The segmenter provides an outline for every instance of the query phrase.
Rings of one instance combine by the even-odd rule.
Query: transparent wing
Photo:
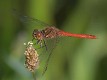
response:
[[[47,54],[47,58],[45,62],[45,65],[43,70],[42,75],[44,75],[48,67],[48,64],[52,55],[53,51],[56,46],[58,42],[58,37],[55,38],[46,40],[45,39],[46,45],[47,52],[46,50]]]
[[[59,37],[55,37],[57,38],[49,39],[43,40],[45,41],[45,45],[44,42],[42,46],[44,46],[40,48],[40,45],[36,44],[38,45],[35,45],[35,50],[36,48],[39,55],[40,63],[39,69],[40,71],[40,74],[42,74],[42,77],[44,75],[48,68],[48,64],[52,55],[55,48],[59,40]],[[36,42],[36,41],[35,40],[35,42]]]
[[[15,15],[18,19],[19,17],[20,21],[26,24],[30,24],[33,25],[31,24],[36,25],[47,27],[48,25],[48,27],[51,26],[53,26],[46,23],[41,21],[42,20],[35,19],[31,17],[20,14],[17,10],[14,9],[12,12],[14,16]]]
[[[54,48],[55,48],[58,41],[58,37],[51,39],[44,39],[43,46],[44,46],[41,51],[41,47],[39,50],[38,48],[37,50],[40,55],[40,62],[41,66],[39,67],[42,67],[42,72],[43,70],[42,75],[46,72],[50,58],[53,52]],[[38,26],[42,26],[47,27],[48,25],[48,27],[53,25],[50,25],[41,21],[37,19],[32,18],[27,16],[25,16],[21,14],[16,10],[13,10],[13,14],[19,19],[20,19],[20,21],[28,25],[29,23],[29,25],[33,25],[34,27],[40,25]],[[40,45],[36,45],[35,48],[36,48],[40,47]],[[42,64],[43,61],[43,66]]]

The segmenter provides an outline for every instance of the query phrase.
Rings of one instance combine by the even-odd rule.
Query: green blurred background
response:
[[[36,74],[35,74],[38,80],[107,80],[107,0],[0,0],[0,43],[0,80],[33,80],[33,78],[31,74],[28,70],[25,69],[24,64],[25,59],[23,54],[25,49],[25,46],[23,46],[23,43],[28,41],[31,40],[32,35],[32,31],[34,27],[39,28],[35,26],[27,26],[23,25],[24,23],[14,16],[13,15],[12,10],[14,9],[18,10],[21,14],[30,16],[34,18],[36,18],[49,24],[53,24],[60,29],[70,32],[75,33],[86,33],[93,34],[97,36],[97,39],[93,40],[84,39],[70,38],[64,37],[66,38],[61,38],[61,42],[59,42],[57,46],[54,50],[49,63],[48,69],[44,76],[43,77],[39,76],[39,72],[40,70],[35,71]]]

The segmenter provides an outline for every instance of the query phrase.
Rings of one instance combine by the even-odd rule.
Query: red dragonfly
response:
[[[96,39],[96,36],[95,35],[85,34],[77,34],[66,32],[57,28],[53,26],[50,26],[46,27],[46,28],[42,30],[34,29],[32,36],[33,36],[33,39],[36,39],[38,44],[40,44],[41,48],[43,46],[42,43],[43,45],[43,41],[47,51],[47,47],[45,41],[47,39],[51,39],[56,38],[57,40],[57,37],[62,37],[60,36],[66,37],[64,36],[73,37],[81,38],[92,39]],[[47,59],[47,61],[46,66],[43,73],[44,74],[47,69],[48,63],[49,60],[53,50],[49,53],[48,61]],[[54,45],[53,48],[55,47]],[[39,20],[39,22],[40,22],[40,21]],[[56,43],[55,42],[55,44],[56,44]]]
[[[41,45],[42,40],[46,39],[50,39],[62,36],[74,37],[81,38],[94,39],[96,39],[96,36],[95,35],[85,34],[75,34],[67,32],[60,30],[57,28],[53,26],[49,26],[51,27],[48,27],[42,30],[35,29],[33,32],[33,34],[32,34],[34,39],[37,39],[38,43],[40,43]]]
[[[37,40],[37,44],[41,45],[39,46],[41,47],[45,46],[47,51],[48,49],[47,45],[45,41],[49,39],[55,39],[55,41],[54,42],[50,42],[54,44],[52,48],[49,53],[48,60],[47,58],[46,66],[43,73],[44,74],[47,69],[48,63],[53,50],[57,41],[57,37],[66,37],[64,36],[72,37],[81,38],[92,39],[96,39],[96,36],[95,35],[85,34],[76,34],[68,32],[66,32],[57,28],[54,26],[49,25],[37,19],[32,18],[27,16],[23,16],[18,14],[17,16],[19,16],[22,22],[27,23],[35,24],[39,24],[46,27],[45,29],[39,30],[38,29],[34,29],[33,34],[32,32],[33,40],[37,39],[35,40]]]

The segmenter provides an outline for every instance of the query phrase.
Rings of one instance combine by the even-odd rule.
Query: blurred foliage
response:
[[[28,41],[32,39],[32,30],[35,28],[42,28],[38,26],[33,26],[29,25],[25,26],[24,23],[14,16],[13,15],[12,10],[15,9],[20,13],[24,15],[27,15],[45,22],[49,24],[53,24],[60,29],[64,30],[65,31],[76,33],[86,33],[93,34],[97,36],[97,39],[93,40],[84,39],[70,38],[66,38],[68,37],[61,38],[61,40],[58,44],[54,50],[49,63],[48,69],[44,76],[43,77],[39,76],[39,72],[40,70],[35,71],[37,78],[37,80],[89,80],[107,80],[107,48],[107,17],[107,0],[0,0],[0,36],[1,36],[0,40],[1,44],[0,49],[1,53],[0,60],[0,80],[33,80],[32,74],[27,70],[25,69],[24,64],[25,59],[23,54],[24,52],[25,46],[23,46],[23,43]]]

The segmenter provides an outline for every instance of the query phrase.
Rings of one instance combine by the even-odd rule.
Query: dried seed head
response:
[[[35,69],[38,69],[39,64],[39,60],[38,55],[36,50],[34,49],[33,44],[30,40],[27,44],[27,45],[26,44],[25,42],[24,45],[28,46],[26,48],[24,55],[25,54],[26,61],[25,62],[25,66],[29,71],[34,72]]]

